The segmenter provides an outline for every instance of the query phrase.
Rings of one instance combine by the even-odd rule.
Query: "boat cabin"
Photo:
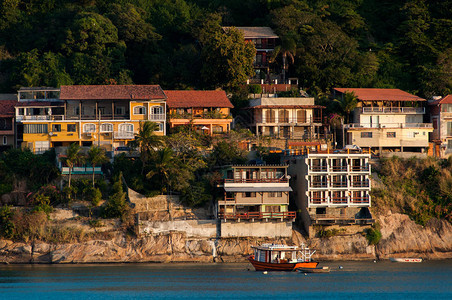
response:
[[[311,258],[315,251],[316,250],[312,251],[308,248],[306,248],[303,243],[300,249],[298,246],[291,246],[276,244],[265,244],[256,247],[252,247],[254,250],[254,258],[256,261],[268,263],[287,263],[306,262],[310,262]],[[301,257],[300,259],[299,253],[301,253]]]

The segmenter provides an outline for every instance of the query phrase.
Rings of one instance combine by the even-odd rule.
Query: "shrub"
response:
[[[11,209],[11,207],[9,206],[2,206],[0,209],[0,235],[4,237],[9,239],[13,237],[14,233],[15,226],[12,220],[14,213]]]
[[[113,184],[113,193],[106,202],[101,215],[105,218],[119,218],[124,219],[129,210],[129,206],[126,200],[126,194],[123,190],[121,180],[119,179]]]
[[[248,89],[249,93],[256,94],[260,94],[262,93],[262,89],[261,85],[255,84],[250,84],[252,85],[248,85]]]
[[[88,201],[90,201],[92,205],[96,207],[97,206],[99,205],[101,200],[102,200],[102,194],[99,188],[90,187],[86,193],[86,197]]]
[[[369,243],[369,245],[376,245],[380,242],[382,235],[380,231],[377,226],[373,226],[372,228],[366,229],[366,237]]]
[[[328,229],[320,228],[318,232],[317,231],[317,236],[320,238],[326,238],[326,239],[331,237],[336,236],[346,231],[344,230],[346,229],[338,229],[332,228],[334,229]]]

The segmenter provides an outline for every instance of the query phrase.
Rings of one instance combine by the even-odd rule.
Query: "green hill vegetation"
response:
[[[452,159],[444,160],[440,160],[431,158],[425,159],[414,158],[410,159],[402,159],[395,157],[388,159],[381,160],[381,166],[378,171],[382,184],[372,190],[372,208],[378,212],[383,213],[388,211],[405,213],[418,223],[424,225],[429,219],[433,218],[444,219],[452,223]]]
[[[452,38],[451,31],[452,0],[230,0],[226,1],[212,0],[81,0],[77,1],[61,0],[14,0],[0,2],[0,92],[12,92],[20,86],[59,86],[65,84],[159,84],[165,89],[208,88],[223,88],[234,91],[252,71],[253,49],[244,43],[240,34],[233,30],[225,33],[220,26],[271,26],[281,38],[282,43],[278,51],[296,59],[289,65],[288,76],[300,78],[301,86],[313,94],[320,95],[333,86],[400,88],[425,97],[452,93]],[[275,59],[273,66],[281,71],[281,55]]]

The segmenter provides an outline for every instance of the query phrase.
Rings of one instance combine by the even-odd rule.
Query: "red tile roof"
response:
[[[14,108],[17,103],[18,103],[17,100],[1,100],[0,103],[0,117],[6,118],[9,117],[14,117],[15,113],[15,109]]]
[[[167,96],[167,106],[170,108],[187,108],[194,107],[198,108],[203,107],[229,108],[233,108],[233,105],[227,97],[225,91],[217,91],[213,90],[205,91],[181,90],[166,90],[164,91]]]
[[[439,104],[452,104],[452,94],[450,94],[448,95],[443,98],[439,100]]]
[[[61,86],[60,99],[65,100],[137,100],[142,100],[165,99],[165,95],[159,85],[73,85],[71,86]]]
[[[372,100],[377,101],[426,101],[426,100],[415,95],[406,92],[399,89],[390,89],[368,88],[335,88],[334,90],[341,93],[349,93],[353,92],[358,99],[362,101],[368,101]]]

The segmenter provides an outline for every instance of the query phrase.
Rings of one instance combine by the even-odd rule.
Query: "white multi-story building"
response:
[[[301,215],[307,233],[311,224],[365,224],[373,222],[369,209],[371,205],[371,198],[370,194],[371,186],[371,168],[369,162],[370,154],[343,152],[345,153],[314,153],[292,159],[289,168],[289,173],[292,177],[291,185],[294,190],[294,199]]]
[[[431,123],[424,123],[425,108],[424,105],[426,100],[398,89],[349,88],[334,88],[335,97],[343,97],[345,93],[354,93],[358,101],[358,104],[353,113],[353,122],[345,125],[346,129],[346,143],[350,145],[354,145],[381,153],[386,151],[407,152],[424,152],[429,146],[429,133],[433,132],[433,127]]]
[[[430,120],[433,125],[433,132],[431,137],[431,141],[440,148],[434,150],[435,156],[443,157],[452,155],[452,95],[446,95],[448,96],[438,99],[433,99],[431,102],[429,99],[430,116]]]

